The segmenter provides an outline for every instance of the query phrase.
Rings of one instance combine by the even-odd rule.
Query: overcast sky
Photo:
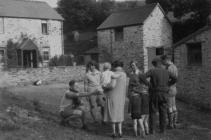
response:
[[[32,0],[35,1],[43,1],[47,2],[50,6],[55,7],[57,7],[57,1],[59,0]],[[135,0],[115,0],[118,1],[137,1]],[[144,0],[136,0],[139,1],[146,1]]]

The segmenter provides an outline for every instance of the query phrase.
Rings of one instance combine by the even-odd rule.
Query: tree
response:
[[[109,0],[105,0],[101,2],[96,2],[92,0],[61,0],[58,4],[58,11],[64,18],[65,19],[64,24],[64,30],[66,33],[75,30],[83,30],[87,28],[91,28],[96,29],[97,26],[105,20],[105,18],[109,15],[114,4],[114,2]]]
[[[93,19],[90,13],[90,12],[92,5],[92,1],[90,0],[60,0],[58,4],[58,9],[57,9],[59,13],[61,13],[65,20],[64,23],[64,31],[66,31],[78,29],[82,29],[86,27],[86,25],[90,23]]]
[[[173,11],[175,17],[179,19],[181,19],[186,16],[187,17],[186,20],[182,20],[173,24],[173,30],[174,42],[178,41],[179,40],[192,33],[198,29],[206,25],[207,23],[207,18],[209,14],[210,9],[210,5],[208,0],[146,0],[146,4],[159,2],[164,10],[167,12],[169,11]]]

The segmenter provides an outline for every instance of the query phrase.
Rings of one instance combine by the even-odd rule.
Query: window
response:
[[[192,44],[187,44],[187,55],[188,65],[202,65],[202,50],[201,43],[190,43]]]
[[[162,47],[158,47],[160,48],[156,48],[156,56],[160,55],[164,55],[164,48]]]
[[[5,55],[5,51],[4,50],[0,50],[0,63],[4,62]]]
[[[123,32],[123,27],[119,27],[121,28],[116,28],[115,31],[115,41],[123,41],[123,37],[124,39],[123,35],[124,37]]]
[[[2,18],[0,18],[0,34],[3,34],[4,32],[4,19]]]
[[[44,51],[43,54],[43,59],[44,61],[48,61],[49,59],[49,52],[48,51]]]
[[[42,34],[47,35],[48,35],[48,25],[47,21],[42,21],[41,25],[42,27]]]
[[[50,52],[49,54],[50,50],[50,47],[47,46],[43,47],[43,51],[42,49],[43,55],[42,54],[43,57],[44,62],[45,61],[49,61],[50,57]]]

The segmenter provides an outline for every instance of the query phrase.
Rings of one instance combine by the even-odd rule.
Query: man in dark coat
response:
[[[155,58],[152,62],[154,68],[149,70],[146,74],[147,75],[145,76],[150,78],[150,85],[149,104],[149,121],[150,133],[152,134],[154,133],[156,116],[156,113],[158,110],[159,114],[159,120],[160,132],[163,133],[164,133],[166,124],[166,119],[167,101],[167,96],[169,88],[169,85],[176,83],[177,79],[177,78],[167,71],[163,65],[162,66],[162,62],[160,58]]]

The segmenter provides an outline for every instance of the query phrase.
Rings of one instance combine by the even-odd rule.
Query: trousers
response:
[[[156,124],[156,114],[158,111],[159,115],[159,127],[161,132],[164,132],[165,130],[166,124],[167,102],[166,92],[160,92],[162,91],[156,92],[156,91],[152,93],[150,93],[149,106],[149,124],[150,132],[154,132]]]

